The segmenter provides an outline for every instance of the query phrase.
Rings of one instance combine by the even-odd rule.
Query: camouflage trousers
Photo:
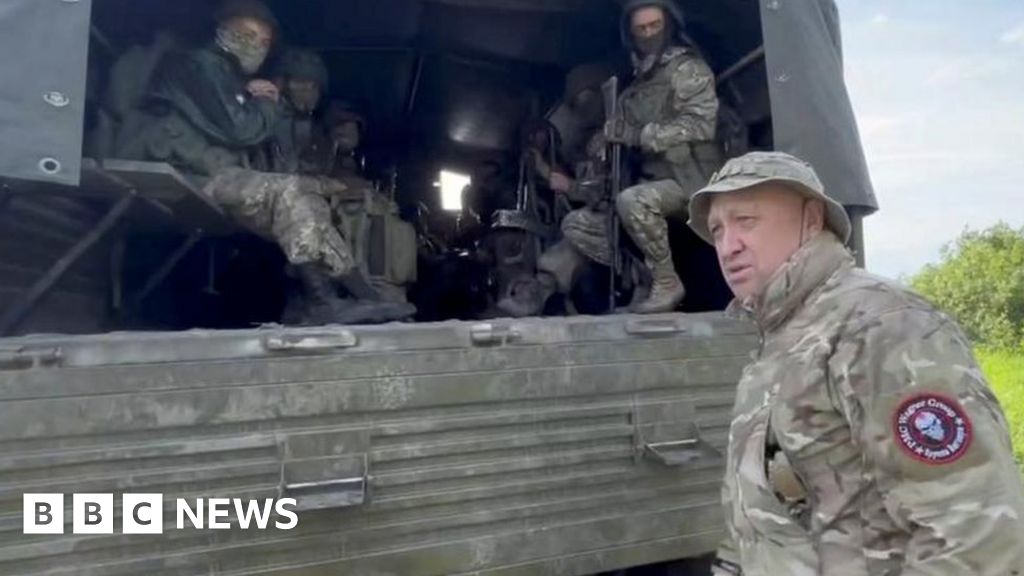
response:
[[[689,196],[675,180],[661,180],[642,183],[622,191],[617,199],[616,206],[621,224],[639,248],[648,262],[663,262],[671,257],[669,242],[667,217],[684,213],[687,207]],[[605,266],[609,266],[612,259],[610,242],[608,237],[609,225],[607,212],[588,207],[570,212],[563,220],[561,227],[564,239],[543,254],[538,263],[539,269],[557,278],[560,291],[567,291],[582,262],[581,256]]]
[[[640,183],[621,192],[616,202],[616,208],[622,225],[648,261],[654,263],[663,262],[671,257],[668,233],[667,217],[684,214],[688,208],[689,194],[674,180],[659,180]]]
[[[326,188],[340,184],[316,177],[261,172],[250,170],[233,168],[220,171],[204,188],[204,192],[233,217],[253,232],[278,244],[291,265],[318,264],[332,277],[339,278],[347,275],[357,267],[351,248],[333,223],[331,207],[327,199],[331,191]]]
[[[607,213],[601,210],[588,207],[572,211],[565,216],[561,224],[561,230],[566,241],[588,258],[602,265],[609,266],[612,258],[608,235],[609,229],[609,217]]]
[[[556,280],[557,289],[561,294],[570,292],[579,273],[588,259],[606,266],[611,262],[611,253],[608,235],[609,218],[606,212],[588,207],[572,211],[565,216],[561,225],[563,239],[548,249],[539,257],[537,265],[539,271],[549,274]]]

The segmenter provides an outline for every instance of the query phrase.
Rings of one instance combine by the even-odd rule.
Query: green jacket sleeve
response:
[[[835,402],[849,423],[852,436],[863,452],[863,473],[883,496],[884,510],[863,510],[865,526],[871,527],[871,513],[886,514],[906,532],[906,541],[875,544],[871,554],[903,554],[903,576],[1005,575],[1024,572],[1024,489],[1014,461],[1006,420],[972,356],[968,342],[957,326],[944,316],[921,307],[907,306],[870,318],[839,339],[829,363],[829,386]]]
[[[232,63],[224,56],[213,53],[209,50],[201,50],[165,58],[157,79],[157,94],[167,100],[214,143],[231,148],[244,148],[258,145],[269,139],[274,134],[278,113],[278,105],[271,100],[251,97],[245,87],[245,77],[232,68]]]

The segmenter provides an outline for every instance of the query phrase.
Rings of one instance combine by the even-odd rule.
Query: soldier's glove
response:
[[[613,120],[606,123],[604,129],[604,134],[605,140],[609,143],[621,144],[630,147],[636,147],[640,146],[640,138],[642,129],[633,126],[621,120]]]

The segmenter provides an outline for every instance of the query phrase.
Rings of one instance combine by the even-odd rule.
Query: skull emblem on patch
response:
[[[972,438],[971,423],[965,411],[956,400],[941,395],[925,393],[913,396],[902,403],[894,415],[893,426],[896,442],[906,454],[917,460],[930,464],[938,465],[952,463],[959,459],[966,453]]]

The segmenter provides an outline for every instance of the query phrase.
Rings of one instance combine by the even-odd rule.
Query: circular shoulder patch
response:
[[[895,413],[893,425],[897,444],[910,456],[925,463],[939,465],[955,462],[965,454],[972,440],[972,424],[961,405],[954,399],[934,393],[922,393],[906,399]]]

